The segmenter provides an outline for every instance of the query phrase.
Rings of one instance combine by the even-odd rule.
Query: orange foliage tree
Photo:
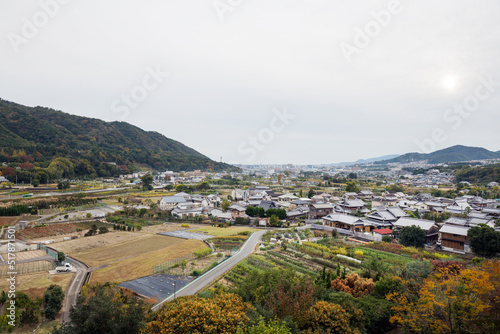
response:
[[[387,299],[396,303],[392,310],[396,313],[389,321],[401,325],[406,331],[424,333],[499,333],[499,311],[500,261],[486,261],[483,266],[470,269],[463,269],[459,271],[452,267],[441,268],[436,274],[425,279],[417,294],[396,292],[388,294]]]
[[[279,319],[290,317],[297,323],[303,323],[305,314],[304,310],[307,310],[314,302],[314,294],[316,290],[311,281],[297,281],[287,287],[283,284],[280,284],[275,291],[271,292],[271,294],[267,296],[267,302],[266,304],[268,309],[273,315]]]
[[[305,333],[337,333],[358,334],[361,332],[356,328],[350,328],[350,318],[354,316],[361,316],[362,312],[359,310],[355,310],[360,314],[348,314],[340,305],[329,303],[325,301],[319,301],[310,308],[307,313],[307,317],[304,326],[306,329]]]
[[[142,333],[159,333],[163,334],[180,333],[205,333],[209,334],[222,333],[236,333],[239,324],[247,324],[249,320],[246,313],[252,309],[251,305],[242,301],[241,297],[234,294],[221,294],[212,299],[205,299],[192,296],[179,298],[165,305],[158,313],[156,319],[148,323]]]
[[[331,282],[331,287],[338,291],[342,291],[348,293],[357,298],[358,297],[370,294],[373,290],[373,286],[374,284],[372,279],[361,278],[357,273],[353,273],[346,276],[345,279],[338,277]]]

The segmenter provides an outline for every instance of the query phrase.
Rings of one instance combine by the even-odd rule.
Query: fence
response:
[[[45,245],[40,244],[40,250],[41,250],[45,251],[47,255],[49,255],[54,258],[55,261],[59,261],[58,260],[57,252],[51,249]],[[66,257],[64,262],[67,263],[71,264],[71,262],[70,258]]]
[[[169,269],[173,268],[175,266],[179,265],[183,261],[189,261],[194,259],[197,258],[196,255],[192,254],[188,254],[188,255],[174,259],[175,260],[168,261],[158,265],[153,266],[153,272],[154,274],[161,273],[167,273]]]

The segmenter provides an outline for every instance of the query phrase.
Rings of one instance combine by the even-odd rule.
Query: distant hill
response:
[[[487,150],[487,149],[476,147],[471,147],[459,145],[450,147],[427,154],[417,153],[408,153],[392,159],[383,161],[377,163],[404,163],[414,161],[422,161],[426,160],[430,163],[440,163],[463,162],[475,160],[492,159],[500,158],[500,153]]]
[[[106,122],[102,120],[72,115],[59,111],[42,107],[28,107],[0,99],[0,162],[29,162],[44,168],[52,160],[59,157],[74,159],[73,164],[83,161],[90,164],[98,173],[100,168],[112,165],[120,166],[124,170],[131,166],[146,166],[159,170],[171,170],[175,171],[200,169],[218,171],[236,168],[227,164],[215,162],[197,151],[177,141],[168,138],[157,132],[146,131],[125,122]]]
[[[400,156],[399,154],[393,154],[391,155],[387,155],[379,157],[372,158],[366,159],[360,159],[358,162],[359,164],[364,163],[373,163],[375,162],[388,160],[396,158]]]
[[[373,163],[386,160],[395,158],[401,156],[398,154],[391,154],[393,155],[388,155],[377,157],[365,159],[359,159],[357,162],[360,164],[369,163]],[[328,165],[354,165],[356,164],[355,160],[354,162],[346,162],[334,163]]]

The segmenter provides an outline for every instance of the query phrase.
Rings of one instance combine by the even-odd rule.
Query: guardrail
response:
[[[202,275],[198,277],[177,291],[177,295],[178,294],[185,289],[205,276],[209,274],[213,271],[218,269],[218,265]],[[166,302],[170,300],[175,296],[171,295],[170,296],[166,298],[152,307],[152,310],[155,311],[162,305]],[[260,231],[259,232],[255,232],[250,235],[249,237],[241,247],[232,257],[233,257],[239,254],[244,248],[251,238],[255,233],[259,233]]]

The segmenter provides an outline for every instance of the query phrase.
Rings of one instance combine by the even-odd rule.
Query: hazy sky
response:
[[[270,0],[139,1],[53,0],[6,0],[0,6],[0,98],[31,106],[41,105],[74,114],[109,120],[121,120],[179,141],[216,160],[235,163],[325,163],[354,160],[389,154],[438,149],[457,144],[500,150],[500,26],[498,1],[374,1]]]

